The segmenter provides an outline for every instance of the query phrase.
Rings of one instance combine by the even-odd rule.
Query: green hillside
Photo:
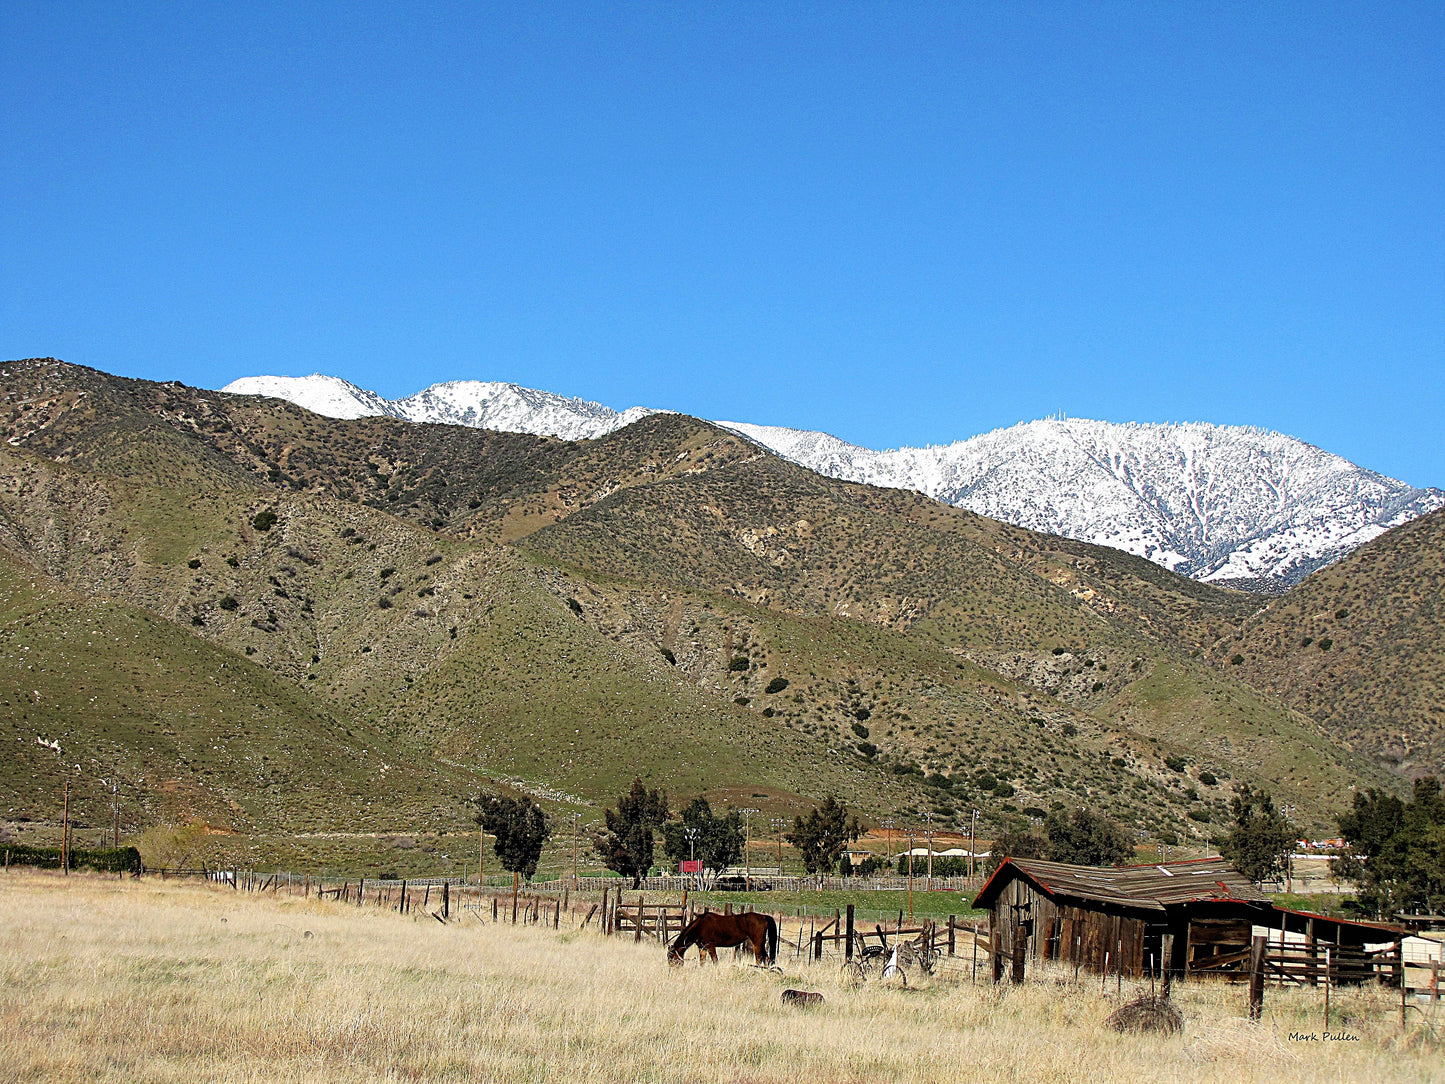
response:
[[[227,753],[232,775],[209,763],[211,789],[164,804],[158,782],[143,815],[164,820],[191,806],[199,817],[281,834],[319,823],[416,831],[458,821],[465,795],[490,780],[593,815],[637,774],[681,797],[702,791],[786,815],[834,792],[869,816],[957,823],[977,807],[998,828],[1062,805],[1089,803],[1154,836],[1209,835],[1237,781],[1267,785],[1321,826],[1352,783],[1389,783],[1388,774],[1273,697],[1207,665],[1203,650],[1238,625],[1258,600],[1192,582],[1113,550],[1033,534],[905,493],[825,480],[694,418],[658,415],[596,441],[570,442],[376,418],[349,422],[318,418],[288,404],[121,378],[44,360],[1,365],[0,540],[72,600],[52,614],[53,636],[75,641],[88,626],[75,598],[122,608],[153,630],[115,669],[189,648],[272,683],[240,700],[302,712],[284,732],[342,735],[406,776],[396,798],[368,795],[286,807],[270,774],[239,770],[246,755],[274,758],[266,731],[228,729],[183,754]],[[76,712],[68,739],[108,750],[150,781],[182,777],[180,753],[131,729],[91,741],[100,720]],[[303,741],[313,769],[348,754],[319,737]],[[50,775],[26,799],[42,816],[56,792]],[[190,670],[162,663],[154,697]],[[4,589],[23,603],[22,573]],[[165,710],[138,700],[135,718]],[[9,698],[28,728],[18,687]]]
[[[1281,598],[1272,601],[1212,645],[1209,658],[1222,670],[1239,676],[1319,722],[1329,732],[1359,751],[1392,766],[1403,775],[1445,774],[1445,574],[1445,512],[1438,511],[1389,532],[1310,577]]]
[[[370,725],[331,714],[292,683],[235,654],[216,647],[143,609],[122,602],[78,596],[6,552],[0,555],[0,669],[13,676],[0,691],[0,726],[10,752],[0,760],[0,793],[11,818],[52,818],[65,780],[72,784],[72,812],[80,824],[111,823],[110,781],[120,779],[122,823],[129,830],[148,823],[199,820],[218,828],[241,832],[370,831],[406,822],[422,830],[455,827],[468,784],[467,773],[407,755]]]

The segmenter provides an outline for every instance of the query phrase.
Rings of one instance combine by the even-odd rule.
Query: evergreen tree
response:
[[[1123,864],[1133,856],[1133,847],[1125,829],[1105,815],[1078,808],[1071,815],[1059,809],[1049,814],[1045,822],[1047,841],[1045,855],[1048,860],[1090,866],[1113,866]]]
[[[990,875],[1007,858],[1011,857],[1020,859],[1043,858],[1048,848],[1049,841],[1037,834],[1030,831],[1017,831],[1011,830],[1000,834],[991,847],[986,867]]]
[[[1345,904],[1352,912],[1387,919],[1401,910],[1445,911],[1445,801],[1438,779],[1429,776],[1415,780],[1410,803],[1373,788],[1354,796],[1353,809],[1339,818],[1339,827],[1347,848],[1333,862],[1335,874],[1355,880],[1360,887],[1356,897]]]
[[[1256,884],[1276,878],[1286,870],[1289,857],[1295,849],[1299,830],[1275,808],[1271,796],[1244,783],[1231,802],[1234,824],[1220,848],[1222,855],[1244,876]]]
[[[480,810],[473,819],[485,832],[495,837],[494,851],[504,869],[521,875],[529,880],[535,875],[542,848],[551,834],[551,824],[539,804],[525,796],[515,797],[484,793],[475,800]]]
[[[648,790],[640,778],[635,778],[627,795],[620,796],[616,809],[605,809],[606,832],[594,844],[606,867],[632,879],[632,887],[637,888],[653,864],[654,854],[654,833],[667,819],[669,814],[666,795],[658,790]]]
[[[816,807],[807,818],[796,817],[793,830],[784,837],[797,848],[802,857],[805,868],[809,873],[832,872],[851,837],[854,841],[862,834],[862,827],[856,817],[849,819],[846,808],[831,794],[821,806]]]

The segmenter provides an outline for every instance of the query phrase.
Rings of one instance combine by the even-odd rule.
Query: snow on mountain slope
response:
[[[381,415],[401,416],[388,401],[373,392],[358,387],[343,379],[319,374],[305,377],[259,376],[238,379],[225,386],[221,391],[234,394],[267,396],[287,400],[312,412],[326,417],[349,419]]]
[[[1288,436],[1256,429],[1199,423],[1162,425],[1120,424],[1078,419],[1051,419],[1020,424],[945,446],[872,451],[821,433],[727,422],[720,423],[819,473],[872,484],[918,490],[938,500],[1028,528],[1123,549],[1200,580],[1269,579],[1292,583],[1391,528],[1445,505],[1445,491],[1410,487]]]
[[[729,422],[717,422],[822,475],[913,491],[1022,527],[1122,549],[1199,580],[1293,583],[1391,528],[1445,505],[1445,491],[1410,487],[1288,436],[1251,428],[1205,424],[1119,424],[1078,419],[1052,419],[1019,424],[944,446],[873,451],[821,432]],[[657,411],[637,406],[621,413],[600,404],[499,382],[459,381],[438,384],[394,402],[337,378],[317,374],[301,378],[262,376],[235,380],[222,391],[280,397],[321,415],[340,418],[386,415],[416,422],[453,424],[577,440],[600,437]]]
[[[318,374],[300,378],[265,376],[241,378],[220,389],[227,393],[264,395],[285,399],[322,416],[347,419],[383,415],[421,423],[451,424],[502,431],[554,436],[569,440],[594,439],[658,411],[637,406],[621,413],[597,403],[525,388],[505,382],[457,381],[435,384],[411,396],[391,401],[335,377]]]

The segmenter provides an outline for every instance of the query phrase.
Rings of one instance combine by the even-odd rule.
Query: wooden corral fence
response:
[[[1396,942],[1371,949],[1335,945],[1272,941],[1267,944],[1261,962],[1265,984],[1285,986],[1355,985],[1367,982],[1380,981],[1392,986],[1399,984],[1401,973],[1401,942]],[[1236,981],[1247,981],[1250,976],[1251,949],[1208,957],[1204,962],[1195,962],[1188,971],[1190,975],[1215,976]]]
[[[635,902],[629,903],[619,900],[612,913],[612,933],[623,936],[630,934],[637,940],[647,938],[667,942],[677,935],[692,917],[692,906],[684,904],[646,903],[644,897],[639,895]]]

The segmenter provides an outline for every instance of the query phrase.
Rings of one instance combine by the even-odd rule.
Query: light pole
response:
[[[750,816],[761,811],[755,808],[746,808],[741,811],[745,818],[745,844],[744,849],[745,871],[745,890],[751,891],[750,874]]]
[[[578,881],[578,828],[581,814],[575,811],[572,815],[572,825],[573,829],[572,848],[573,883],[574,889]]]
[[[689,848],[690,862],[693,866],[694,885],[695,889],[700,887],[700,882],[696,865],[695,850],[695,843],[700,834],[700,829],[694,826],[689,826],[684,828],[684,832],[689,842]]]
[[[975,808],[972,812],[970,831],[969,866],[970,878],[974,876],[976,869],[976,831],[978,815],[979,811]]]
[[[927,875],[926,885],[928,891],[932,892],[933,862],[933,841],[931,824],[932,811],[925,811],[926,835],[928,850]]]
[[[913,916],[913,861],[914,839],[913,831],[910,827],[908,834],[908,914],[911,920]]]
[[[1286,893],[1292,893],[1292,876],[1293,858],[1297,843],[1293,841],[1290,844],[1290,849],[1286,856]],[[1283,804],[1284,820],[1289,821],[1295,806],[1288,804]]]

